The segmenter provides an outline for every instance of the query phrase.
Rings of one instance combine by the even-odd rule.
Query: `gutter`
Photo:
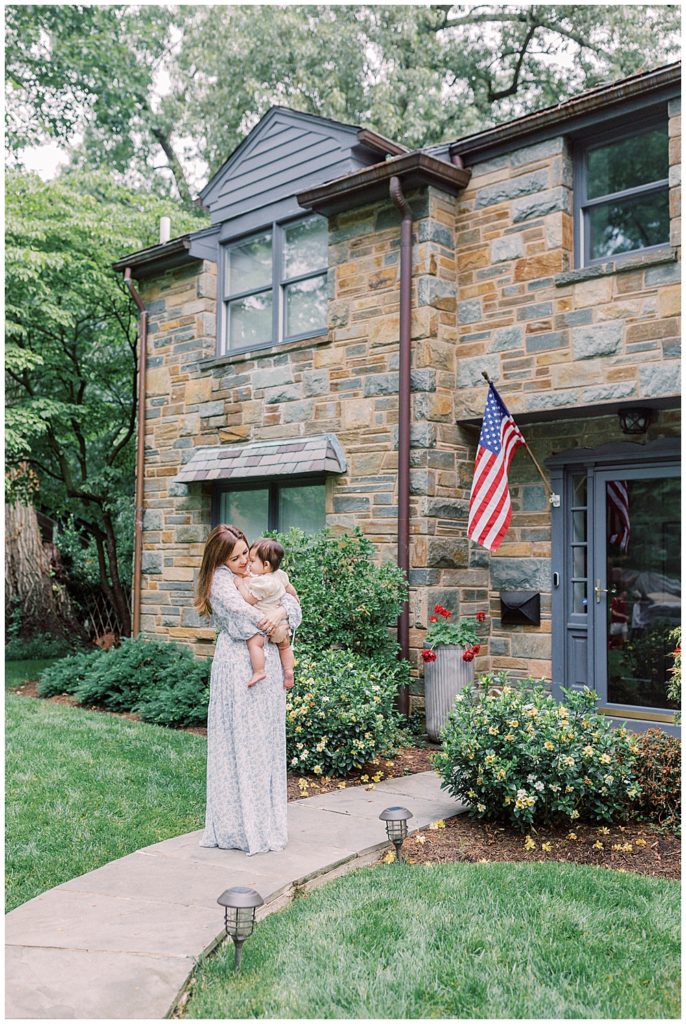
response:
[[[138,411],[136,469],[135,498],[134,555],[132,591],[133,614],[132,627],[132,637],[137,637],[140,632],[141,605],[142,547],[142,537],[144,506],[144,462],[146,371],[148,313],[133,283],[130,266],[124,266],[124,280],[139,311]]]
[[[545,108],[433,149],[435,153],[449,153],[452,159],[457,154],[469,158],[534,134],[547,133],[563,134],[570,127],[568,123],[575,119],[611,109],[615,105],[637,101],[670,88],[678,91],[681,80],[681,62],[676,62],[648,72],[644,72],[607,85],[602,85],[554,105]]]
[[[159,274],[162,270],[182,265],[197,257],[193,256],[190,251],[193,238],[192,234],[186,234],[167,242],[141,250],[123,257],[112,264],[114,271],[135,272],[136,278],[140,279],[148,274]]]
[[[410,487],[409,481],[410,459],[411,380],[411,305],[412,245],[412,211],[403,193],[400,177],[392,176],[389,185],[390,198],[402,215],[400,248],[399,343],[399,417],[398,440],[398,523],[397,562],[409,583],[410,558],[409,549]],[[409,598],[404,602],[398,621],[398,638],[401,659],[409,659]],[[409,686],[402,686],[398,694],[398,708],[401,714],[409,718]]]

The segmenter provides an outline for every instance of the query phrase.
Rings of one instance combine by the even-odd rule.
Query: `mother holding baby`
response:
[[[211,615],[219,631],[211,673],[208,731],[207,800],[205,829],[200,846],[243,850],[249,855],[284,849],[287,842],[287,802],[284,680],[278,648],[264,641],[264,677],[256,681],[247,642],[256,635],[270,637],[286,620],[293,630],[301,623],[300,605],[292,593],[285,593],[275,610],[259,611],[241,595],[249,575],[250,548],[244,533],[235,526],[221,524],[212,530],[206,543],[200,571],[195,607],[203,615]]]

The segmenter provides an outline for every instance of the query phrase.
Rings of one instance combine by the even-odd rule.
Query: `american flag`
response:
[[[507,531],[512,515],[508,481],[508,470],[516,448],[526,442],[494,386],[490,382],[475,464],[475,469],[470,501],[467,536],[491,551],[497,550]]]
[[[612,480],[607,483],[607,499],[608,539],[610,544],[617,545],[622,553],[627,553],[631,531],[630,527],[628,486],[626,480]]]

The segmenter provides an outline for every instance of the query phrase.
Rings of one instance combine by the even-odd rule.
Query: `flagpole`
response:
[[[547,492],[549,503],[554,507],[560,507],[560,497],[552,489],[538,461],[529,447],[528,443],[525,443],[525,448],[533,462],[542,480]],[[482,376],[490,387],[493,384],[486,371],[482,371]]]

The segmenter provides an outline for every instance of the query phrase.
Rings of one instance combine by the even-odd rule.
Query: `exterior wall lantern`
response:
[[[414,816],[409,810],[403,807],[394,806],[384,809],[378,817],[385,822],[388,839],[394,844],[396,856],[396,862],[401,862],[401,846],[408,833],[407,821]]]
[[[644,434],[647,430],[648,426],[651,421],[651,410],[647,408],[637,408],[622,409],[618,413],[620,429],[624,434],[633,435]]]
[[[249,887],[239,886],[224,891],[217,899],[218,904],[224,907],[224,917],[226,934],[232,938],[235,950],[235,958],[234,969],[239,970],[241,961],[242,944],[252,933],[254,929],[256,908],[264,904],[264,900],[259,893]]]

